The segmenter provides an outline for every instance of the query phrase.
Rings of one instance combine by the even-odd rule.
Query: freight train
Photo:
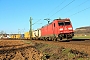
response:
[[[61,41],[65,39],[69,40],[70,38],[71,40],[74,35],[74,32],[72,24],[69,18],[64,18],[66,19],[56,19],[54,20],[50,23],[44,26],[43,26],[39,29],[33,31],[32,34],[33,35],[32,38],[34,40],[38,39],[39,40],[46,40],[57,41]]]
[[[43,26],[40,28],[36,30],[33,30],[32,33],[32,40],[46,40],[50,41],[48,40],[53,41],[58,41],[71,40],[74,35],[74,32],[72,24],[69,18],[64,18],[66,19],[55,19],[50,23],[44,26]],[[30,39],[30,36],[29,32],[26,32],[23,36],[23,38],[20,38],[20,36],[17,36],[17,38],[10,38],[13,39]],[[15,36],[16,36],[16,35],[15,34]]]

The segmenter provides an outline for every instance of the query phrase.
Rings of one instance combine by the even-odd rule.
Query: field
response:
[[[89,58],[87,53],[81,52],[80,52],[77,50],[73,50],[69,48],[65,48],[61,46],[62,47],[49,44],[45,44],[41,43],[40,44],[36,44],[36,46],[35,47],[42,52],[43,52],[43,54],[42,59],[46,60],[47,58],[51,60],[89,60],[90,58]]]
[[[81,45],[78,46],[78,45],[74,43],[73,42],[73,46],[71,41],[71,43],[67,42],[59,42],[45,41],[38,41],[32,40],[34,41],[26,40],[0,40],[0,60],[41,60],[39,59],[44,60],[48,60],[46,59],[53,60],[90,60],[90,54],[89,54],[85,52],[87,50],[83,50]],[[78,48],[80,48],[84,51],[80,51],[79,50]],[[78,49],[73,49],[69,47],[71,47],[75,48],[74,47]],[[90,52],[88,51],[90,49],[87,46],[88,50],[87,51]],[[81,47],[80,47],[79,46],[81,46]]]
[[[34,46],[32,45],[34,44],[28,44],[20,40],[0,40],[0,60],[40,60],[41,54],[38,50],[36,50]]]
[[[90,35],[85,36],[79,35],[78,36],[74,36],[73,39],[90,39]]]

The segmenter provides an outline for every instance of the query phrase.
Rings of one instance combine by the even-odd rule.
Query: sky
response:
[[[40,28],[48,23],[46,20],[43,19],[49,18],[51,23],[54,19],[60,18],[59,17],[63,19],[66,18],[70,18],[71,21],[74,29],[79,28],[77,27],[90,26],[90,0],[0,0],[0,31],[5,31],[7,33],[16,33],[20,32],[23,33],[29,31],[30,27],[30,23],[29,21],[31,16],[32,20],[32,29],[34,29],[34,30],[38,28]]]

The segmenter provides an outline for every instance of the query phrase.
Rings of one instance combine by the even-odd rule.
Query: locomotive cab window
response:
[[[65,24],[62,22],[58,22],[59,27],[60,26],[63,26]]]
[[[70,25],[70,22],[65,22],[65,25]]]

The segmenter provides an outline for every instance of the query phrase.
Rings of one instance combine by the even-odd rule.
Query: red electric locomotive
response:
[[[44,25],[41,29],[41,38],[44,40],[54,40],[55,41],[59,39],[60,40],[67,39],[71,39],[74,35],[74,33],[72,25],[70,19],[66,18],[67,19],[58,19],[52,20],[54,21],[50,23],[45,26]]]

